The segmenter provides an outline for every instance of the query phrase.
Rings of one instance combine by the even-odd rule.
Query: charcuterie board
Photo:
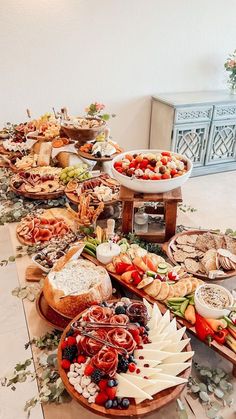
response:
[[[139,289],[135,286],[122,280],[120,275],[109,272],[110,276],[116,281],[123,287],[125,288],[131,293],[139,297],[140,298],[144,298],[152,304],[156,303],[159,307],[162,314],[163,314],[168,310],[167,306],[151,297],[141,289]],[[236,376],[236,356],[234,352],[229,348],[224,345],[221,345],[214,341],[211,344],[211,348],[221,355],[223,357],[232,363],[233,369],[233,375]],[[188,322],[184,319],[177,317],[178,323],[186,327],[187,331],[188,331],[196,337],[197,337],[195,327]],[[85,253],[83,253],[83,256],[97,264],[99,264],[103,266],[96,258]]]

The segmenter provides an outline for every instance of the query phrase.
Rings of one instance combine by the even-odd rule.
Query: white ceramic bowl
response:
[[[43,272],[48,273],[50,270],[50,268],[47,268],[43,266],[38,262],[37,262],[36,258],[38,254],[38,253],[32,256],[32,260],[36,266],[42,270]]]
[[[216,319],[221,318],[224,316],[228,316],[230,312],[230,311],[226,309],[216,308],[212,308],[207,305],[200,300],[199,297],[199,291],[203,288],[207,286],[208,287],[220,289],[223,292],[228,295],[230,301],[229,306],[233,306],[234,304],[234,299],[230,291],[223,287],[219,285],[215,284],[204,284],[202,285],[201,285],[196,289],[194,297],[195,305],[197,312],[202,316],[206,318],[211,318]]]
[[[156,180],[145,180],[133,179],[129,177],[118,172],[114,167],[114,163],[121,160],[125,157],[126,154],[132,154],[146,153],[158,153],[166,150],[142,149],[140,150],[134,150],[122,153],[113,158],[112,163],[112,172],[115,179],[119,181],[121,185],[125,186],[127,188],[137,192],[146,193],[161,193],[169,191],[179,187],[183,185],[187,180],[190,176],[192,169],[193,165],[190,159],[183,155],[177,153],[171,152],[171,154],[187,160],[187,167],[188,171],[184,175],[174,178],[170,179]]]

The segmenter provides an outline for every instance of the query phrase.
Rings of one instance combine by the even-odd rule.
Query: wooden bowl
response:
[[[68,393],[79,403],[84,407],[96,414],[110,418],[122,418],[139,417],[147,415],[156,410],[166,405],[179,397],[183,390],[186,384],[182,384],[162,391],[153,396],[153,400],[147,400],[137,405],[132,399],[128,410],[112,409],[107,409],[94,403],[89,403],[83,396],[79,394],[69,382],[66,371],[61,367],[62,356],[61,345],[65,338],[67,332],[70,328],[70,324],[68,324],[63,333],[59,344],[58,351],[58,368],[60,376]],[[185,378],[189,378],[191,371],[191,367],[179,374],[180,377]],[[185,347],[184,351],[191,351],[191,345],[189,344]],[[73,321],[78,320],[83,314],[83,312],[76,316]],[[183,339],[187,338],[187,335],[184,335]]]
[[[41,291],[38,296],[36,300],[36,309],[40,317],[45,321],[46,321],[49,326],[55,328],[55,329],[63,331],[70,321],[68,318],[60,314],[53,309],[47,302],[44,296],[43,291]]]
[[[86,129],[87,128],[78,128],[66,126],[62,124],[61,127],[63,131],[67,136],[73,140],[79,142],[77,143],[83,144],[89,141],[93,140],[101,133],[105,130],[106,126],[106,122],[104,120],[102,124],[102,125],[98,127]],[[92,120],[96,118],[88,117],[87,118],[83,118],[85,119]]]
[[[198,235],[203,234],[209,232],[209,230],[188,230],[190,231],[185,231],[177,234],[171,238],[167,245],[166,253],[171,262],[175,265],[178,265],[179,263],[175,261],[174,257],[173,256],[172,244],[174,244],[175,243],[177,238],[184,235],[191,235],[196,234]],[[231,277],[236,275],[236,270],[232,270],[230,271],[225,271],[225,275],[216,277],[212,280],[223,280]],[[211,280],[206,274],[196,273],[188,271],[187,271],[187,267],[185,269],[188,273],[192,274],[196,277],[206,281],[211,281]]]
[[[56,199],[64,195],[64,190],[61,190],[49,193],[33,193],[24,191],[20,191],[14,187],[12,182],[11,181],[10,186],[11,190],[17,195],[22,196],[29,199],[40,200],[47,200]]]

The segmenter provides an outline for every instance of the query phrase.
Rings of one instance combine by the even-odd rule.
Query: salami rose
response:
[[[107,374],[111,377],[113,377],[116,373],[117,368],[118,364],[118,354],[116,350],[112,348],[107,347],[103,347],[92,359],[92,363],[95,368],[97,368],[106,374]]]
[[[110,322],[110,317],[112,316],[112,312],[111,308],[106,307],[102,307],[97,305],[96,306],[92,306],[85,314],[86,315],[82,317],[88,321],[93,322],[98,322],[103,323]]]
[[[89,356],[93,356],[93,355],[97,354],[104,345],[104,343],[101,343],[96,340],[89,337],[83,336],[82,335],[80,339],[78,345],[80,350],[85,354]],[[97,329],[99,330],[93,330],[89,332],[92,335],[101,339],[105,340],[107,334],[106,330],[102,329]]]
[[[113,315],[110,319],[110,323],[119,324],[127,324],[129,321],[129,317],[127,315],[123,314],[117,314]]]
[[[129,331],[125,329],[120,328],[116,328],[111,330],[107,333],[107,340],[111,343],[121,348],[125,348],[128,353],[132,353],[136,347],[136,343],[133,337]]]

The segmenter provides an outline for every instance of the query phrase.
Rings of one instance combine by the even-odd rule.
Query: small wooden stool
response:
[[[142,237],[151,242],[162,242],[167,241],[174,235],[176,230],[177,208],[178,202],[182,202],[182,198],[181,187],[168,192],[157,194],[139,193],[126,188],[121,185],[119,200],[122,201],[123,208],[122,219],[122,232],[126,234],[133,231],[134,207],[136,202],[162,202],[164,205],[160,209],[159,213],[164,215],[165,225],[165,230],[162,232],[151,232],[140,234],[136,234]]]

